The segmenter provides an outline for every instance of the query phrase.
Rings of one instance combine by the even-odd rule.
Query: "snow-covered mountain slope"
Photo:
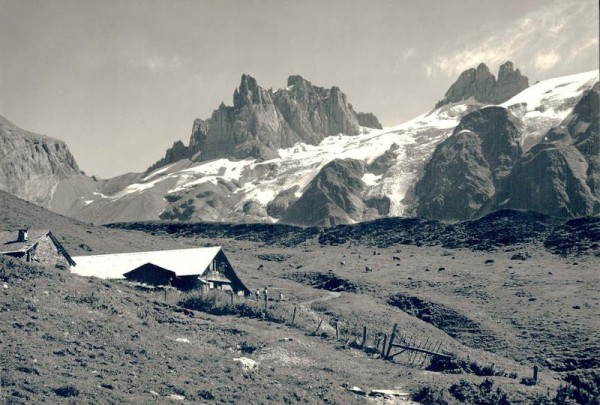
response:
[[[549,129],[558,125],[565,119],[585,91],[590,89],[600,78],[597,70],[583,73],[546,80],[535,84],[500,105],[508,109],[522,121],[524,125],[521,145],[526,152],[532,146],[538,143]]]
[[[299,143],[290,148],[278,150],[279,157],[268,161],[219,159],[206,162],[195,162],[185,159],[158,169],[116,192],[109,194],[96,190],[89,190],[70,206],[61,208],[62,213],[84,220],[99,223],[154,219],[229,221],[277,221],[291,204],[301,196],[311,181],[326,164],[336,159],[354,159],[364,163],[364,171],[360,183],[364,198],[379,197],[389,199],[389,207],[384,214],[365,209],[364,215],[354,216],[353,222],[383,215],[394,216],[411,215],[412,189],[422,174],[423,166],[431,157],[436,146],[448,137],[464,115],[483,106],[472,98],[458,103],[447,104],[400,125],[380,130],[362,128],[361,134],[353,136],[340,135],[327,137],[317,145]],[[549,129],[560,124],[569,113],[578,100],[598,79],[598,71],[593,71],[539,82],[502,104],[522,121],[523,129],[520,141],[525,151],[539,141]],[[59,187],[69,188],[69,179]]]

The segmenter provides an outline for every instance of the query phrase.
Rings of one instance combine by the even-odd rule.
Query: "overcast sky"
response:
[[[500,64],[511,59],[533,83],[546,78],[598,69],[598,0],[512,0],[346,1],[294,0],[195,1],[173,0],[147,1],[25,0],[0,0],[0,114],[24,129],[66,140],[82,170],[105,178],[131,171],[141,171],[160,158],[172,143],[180,138],[187,144],[194,118],[208,118],[221,102],[232,105],[232,95],[243,73],[253,75],[264,88],[284,88],[288,75],[299,74],[319,86],[339,86],[357,110],[374,112],[385,126],[398,124],[432,108],[461,71],[485,61],[495,75]]]

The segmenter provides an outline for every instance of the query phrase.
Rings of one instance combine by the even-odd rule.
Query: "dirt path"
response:
[[[322,297],[318,297],[310,300],[304,301],[299,303],[300,306],[306,306],[310,307],[311,304],[318,301],[327,301],[333,299],[338,298],[342,295],[341,294],[340,292],[327,291],[328,295]]]

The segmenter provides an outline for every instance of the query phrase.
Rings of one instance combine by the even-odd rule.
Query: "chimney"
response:
[[[24,242],[28,240],[28,230],[26,229],[20,229],[18,232],[18,237],[17,241],[20,242]]]

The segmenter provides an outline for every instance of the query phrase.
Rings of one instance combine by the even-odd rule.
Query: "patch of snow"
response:
[[[254,360],[246,357],[241,357],[239,358],[234,358],[233,361],[235,362],[239,362],[244,370],[245,371],[249,371],[253,370],[257,367],[258,363]]]
[[[186,338],[181,338],[181,337],[174,340],[177,342],[186,343],[190,343],[190,340]]]
[[[170,399],[178,401],[182,401],[185,400],[185,397],[181,395],[175,394],[170,394],[169,397]]]
[[[158,175],[167,171],[176,164],[174,163],[167,165],[156,170],[152,172],[142,179],[141,180],[145,182],[146,181]]]
[[[590,89],[599,79],[599,72],[597,70],[588,72],[541,81],[531,86],[500,105],[508,109],[523,121],[523,135],[520,141],[522,148],[526,151],[541,140],[548,130],[559,125],[568,115],[573,107],[586,90]]]
[[[92,203],[93,202],[95,201],[93,200],[86,200],[85,202],[84,200],[84,205],[86,205],[86,206]]]
[[[365,173],[362,178],[362,181],[368,186],[373,186],[378,184],[382,177],[382,175],[376,175],[372,173]]]

